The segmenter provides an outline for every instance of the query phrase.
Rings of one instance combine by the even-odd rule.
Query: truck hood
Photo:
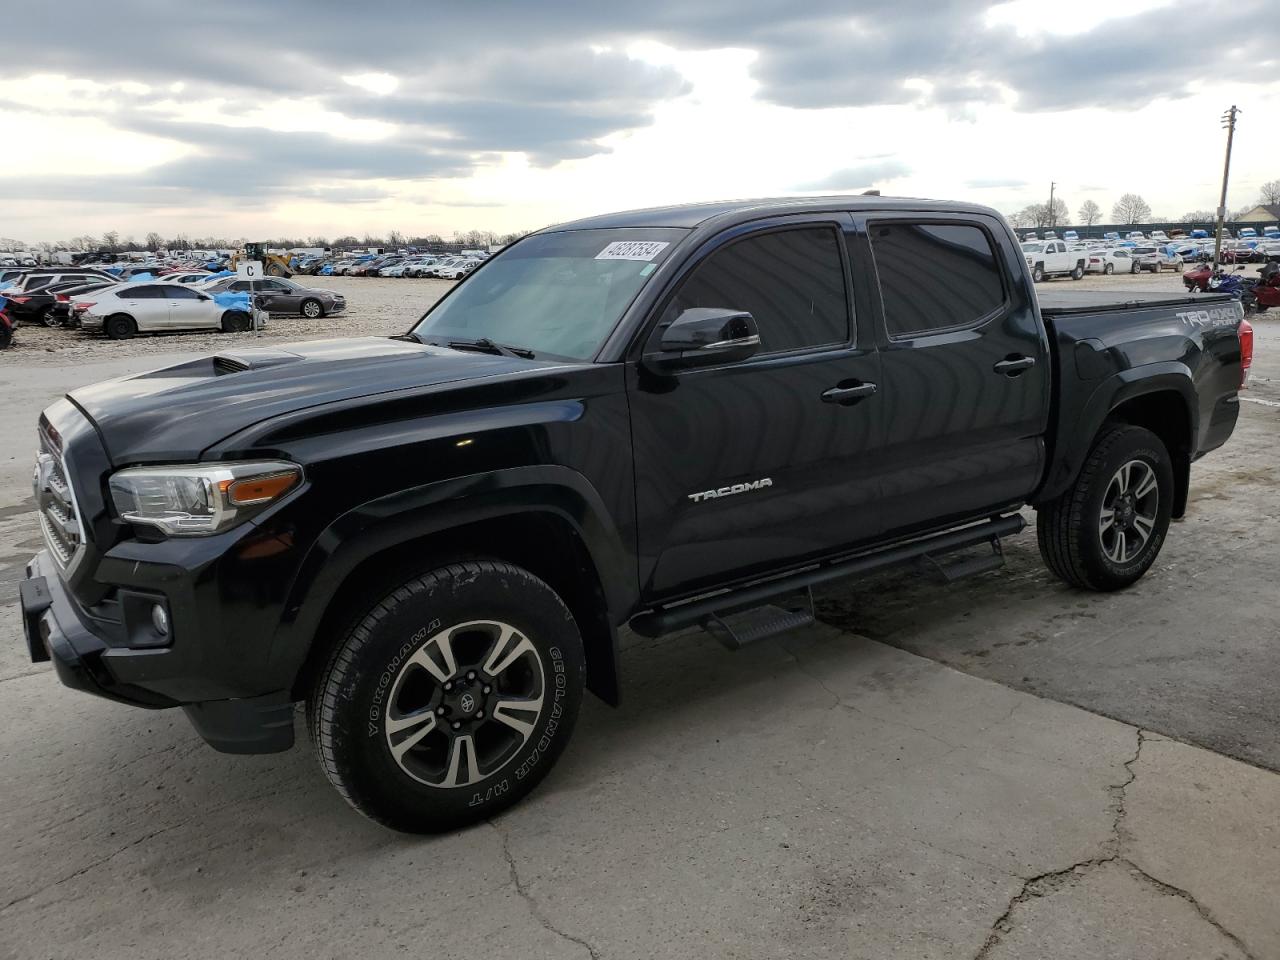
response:
[[[97,383],[72,391],[68,396],[97,426],[113,464],[191,461],[212,444],[240,430],[276,416],[328,403],[399,390],[512,374],[560,365],[552,361],[533,360],[428,346],[411,341],[372,337],[315,341],[258,348],[232,349],[207,357],[137,375]]]

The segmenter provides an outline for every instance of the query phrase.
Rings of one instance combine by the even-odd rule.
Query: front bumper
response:
[[[293,745],[293,703],[286,692],[243,698],[186,703],[142,686],[151,671],[150,664],[161,662],[169,650],[122,647],[108,624],[94,621],[67,592],[49,552],[41,551],[26,566],[27,579],[19,585],[25,639],[33,662],[52,662],[60,681],[68,687],[125,704],[152,709],[182,706],[199,734],[214,748],[227,753],[266,753],[287,750]]]

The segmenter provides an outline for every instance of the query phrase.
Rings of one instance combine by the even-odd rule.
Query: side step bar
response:
[[[833,580],[862,576],[904,563],[939,555],[989,542],[998,553],[998,538],[1017,534],[1026,527],[1022,515],[1014,515],[993,518],[972,526],[950,531],[850,558],[828,562],[774,579],[656,609],[633,617],[629,625],[639,635],[655,637],[720,617],[727,612],[749,609],[771,599]]]

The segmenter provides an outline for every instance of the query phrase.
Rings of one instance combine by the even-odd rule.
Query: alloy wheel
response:
[[[1145,549],[1154,531],[1158,518],[1159,494],[1157,478],[1154,470],[1146,461],[1134,459],[1127,462],[1120,467],[1110,481],[1104,494],[1102,508],[1099,518],[1099,535],[1105,556],[1114,563],[1124,564],[1133,560]]]
[[[442,788],[466,787],[498,772],[520,751],[536,728],[545,699],[546,683],[542,662],[532,642],[514,626],[500,621],[472,621],[450,627],[435,634],[404,662],[392,686],[385,710],[385,735],[392,757],[404,773],[427,786]]]

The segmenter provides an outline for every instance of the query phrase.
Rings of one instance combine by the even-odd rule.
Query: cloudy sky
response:
[[[0,234],[36,241],[102,232],[245,236],[528,229],[604,210],[730,197],[879,189],[904,195],[970,199],[1008,211],[1045,198],[1052,179],[1073,213],[1089,198],[1106,210],[1122,192],[1140,192],[1163,217],[1216,206],[1223,143],[1217,116],[1233,102],[1242,107],[1229,206],[1252,204],[1262,182],[1280,177],[1280,53],[1275,0],[1076,2],[1069,0],[652,0],[639,6],[586,0],[479,0],[469,3],[222,0],[195,18],[168,1],[39,0],[5,12],[6,53],[0,66],[0,123],[7,136],[0,162]]]

